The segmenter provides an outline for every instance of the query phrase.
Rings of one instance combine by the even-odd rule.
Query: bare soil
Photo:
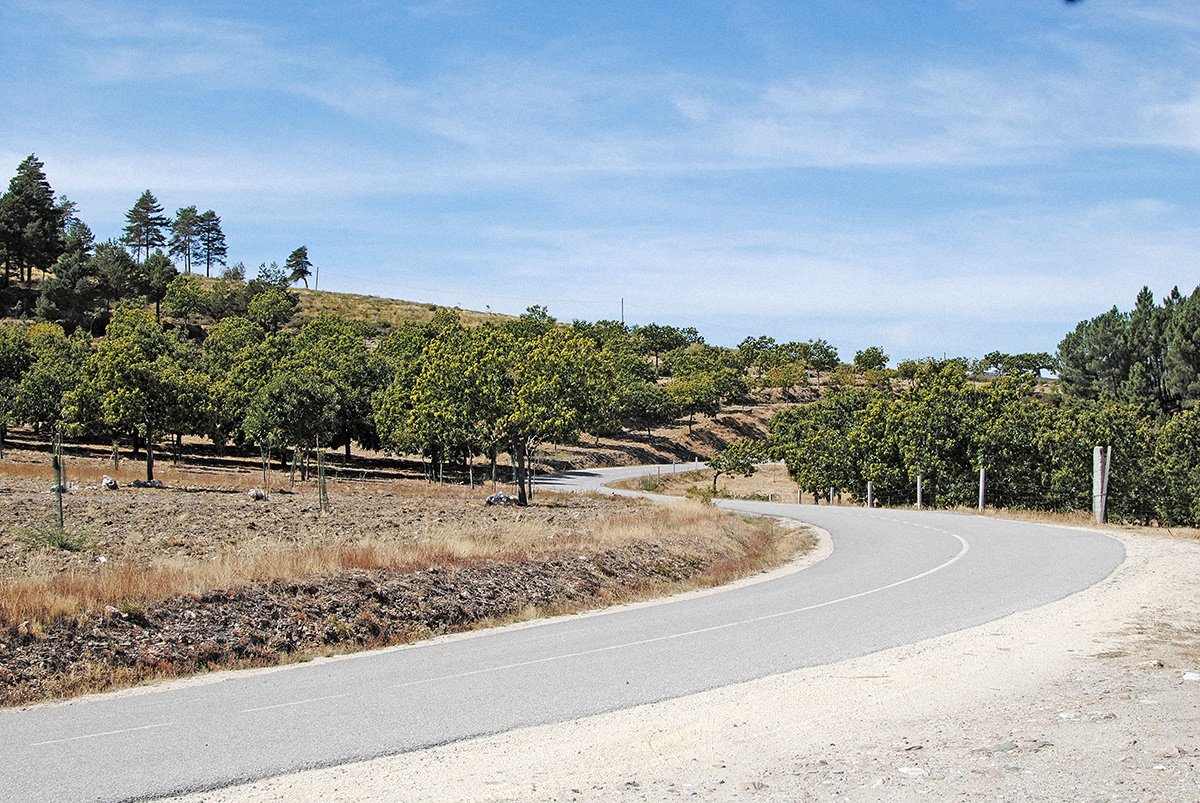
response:
[[[254,500],[246,491],[261,484],[262,474],[162,465],[166,488],[98,488],[106,461],[85,455],[68,461],[68,479],[79,487],[64,496],[65,531],[58,532],[45,454],[17,450],[0,463],[0,704],[19,704],[225,667],[258,666],[399,643],[443,633],[718,584],[783,563],[811,540],[768,522],[747,521],[698,504],[663,506],[641,500],[537,492],[530,507],[484,506],[492,486],[439,485],[412,479],[334,479],[327,483],[333,510],[321,512],[315,481],[291,483],[274,471],[270,497]]]

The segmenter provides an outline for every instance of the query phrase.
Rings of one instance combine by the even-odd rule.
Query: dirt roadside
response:
[[[821,801],[949,800],[1200,801],[1200,541],[1113,531],[1127,545],[1127,560],[1110,578],[1070,598],[969,630],[860,658],[610,714],[488,737],[393,757],[274,778],[238,787],[175,798],[178,803],[262,803],[266,801],[536,801],[665,800],[694,795],[704,800]]]

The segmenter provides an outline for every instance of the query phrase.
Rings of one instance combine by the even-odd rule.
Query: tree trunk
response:
[[[346,463],[348,466],[351,456],[351,441],[348,439],[345,445],[345,457]]]
[[[513,454],[514,458],[518,491],[518,504],[522,506],[528,506],[528,498],[526,490],[526,443],[525,439],[521,437],[516,437],[513,442]]]
[[[136,429],[132,434],[132,459],[136,460],[139,454],[141,441],[139,432]]]
[[[119,439],[115,438],[113,440],[112,458],[114,475],[119,471],[119,462],[120,458],[119,451]]]
[[[0,425],[0,459],[4,458],[3,457],[5,444],[5,440],[7,432],[7,425]]]

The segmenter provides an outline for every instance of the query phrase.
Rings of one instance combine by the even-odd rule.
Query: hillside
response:
[[[333,313],[345,318],[366,320],[376,324],[379,329],[390,329],[406,321],[424,322],[431,319],[439,305],[385,298],[378,296],[311,290],[301,288],[292,290],[299,296],[300,303],[299,316],[303,318],[315,316],[322,313]],[[456,308],[463,323],[470,326],[486,322],[498,322],[510,319],[514,316]]]

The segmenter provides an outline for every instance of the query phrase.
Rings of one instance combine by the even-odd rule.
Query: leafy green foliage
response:
[[[713,481],[712,492],[716,494],[718,477],[724,475],[752,476],[756,471],[758,465],[767,458],[767,444],[759,439],[741,438],[713,456],[708,462],[708,466],[713,470]]]
[[[184,319],[185,323],[190,323],[191,319],[206,312],[210,295],[195,277],[187,274],[182,274],[175,277],[167,288],[164,299],[167,313],[171,317]]]
[[[854,358],[854,366],[855,370],[861,372],[882,370],[886,369],[889,358],[882,348],[875,346],[856,352]]]
[[[250,319],[258,323],[269,331],[274,332],[291,320],[297,309],[297,303],[294,298],[285,291],[277,287],[271,287],[253,297],[248,306],[247,314]]]
[[[14,411],[16,420],[50,430],[62,420],[64,397],[79,384],[83,368],[91,353],[90,337],[84,331],[77,331],[73,337],[68,337],[60,325],[49,323],[38,323],[28,329],[32,362],[22,374],[16,393]]]

